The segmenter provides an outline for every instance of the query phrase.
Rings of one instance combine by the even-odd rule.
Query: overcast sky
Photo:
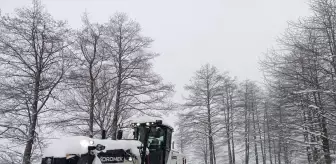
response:
[[[209,63],[214,65],[222,71],[230,71],[232,76],[237,76],[241,81],[247,78],[253,80],[262,81],[262,75],[259,70],[258,61],[265,51],[273,45],[277,36],[281,34],[287,26],[287,21],[296,19],[309,14],[307,0],[164,0],[54,0],[41,0],[47,9],[56,19],[67,20],[71,27],[76,28],[81,28],[81,16],[85,10],[87,11],[91,20],[95,22],[106,22],[111,15],[116,12],[124,12],[141,24],[144,35],[151,37],[155,40],[153,45],[152,50],[161,54],[154,62],[155,71],[161,75],[165,81],[175,84],[177,93],[174,100],[181,101],[181,94],[183,94],[183,86],[188,83],[194,72],[201,67],[202,64]],[[15,8],[30,5],[31,0],[0,0],[0,7],[3,13],[12,13]]]

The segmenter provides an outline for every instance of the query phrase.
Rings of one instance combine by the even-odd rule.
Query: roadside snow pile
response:
[[[84,154],[88,152],[88,146],[90,146],[90,142],[94,141],[93,142],[94,147],[98,144],[105,146],[105,150],[102,151],[117,149],[122,149],[126,151],[126,150],[130,149],[132,153],[136,155],[136,156],[140,156],[138,146],[141,146],[142,142],[135,140],[109,140],[93,139],[88,137],[82,136],[77,136],[75,137],[66,137],[55,140],[53,140],[51,144],[46,148],[44,152],[43,157],[65,157],[67,153],[68,154]]]
[[[156,122],[156,120],[162,120],[162,124],[171,128],[175,127],[168,121],[162,118],[157,117],[145,116],[141,116],[136,118],[131,118],[130,121],[131,119],[131,123],[141,123],[152,122]]]
[[[88,137],[79,136],[77,137],[69,137],[57,139],[52,141],[52,142],[45,150],[43,154],[43,157],[65,157],[67,153],[68,154],[83,154],[87,153],[87,147],[82,146],[81,143],[83,144],[85,141],[86,139],[88,142]]]

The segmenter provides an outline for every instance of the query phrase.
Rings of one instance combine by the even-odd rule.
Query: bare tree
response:
[[[111,96],[108,94],[103,94],[100,90],[102,86],[106,90],[106,86],[115,87],[110,85],[114,77],[112,73],[111,66],[107,62],[108,58],[104,50],[102,38],[104,26],[96,23],[90,23],[88,18],[88,14],[86,12],[82,18],[83,24],[84,24],[82,29],[76,33],[75,39],[75,43],[73,46],[74,52],[76,52],[76,57],[77,69],[73,69],[72,73],[72,77],[70,77],[71,85],[73,88],[72,92],[75,96],[70,96],[70,103],[68,106],[79,110],[78,112],[74,112],[75,116],[73,117],[82,118],[84,120],[79,120],[78,124],[81,122],[88,125],[88,131],[84,134],[89,134],[90,138],[94,136],[94,127],[95,119],[101,119],[94,116],[96,108],[97,110],[97,97],[100,100],[104,98],[104,96]],[[102,77],[101,74],[104,70],[105,73],[110,72],[110,78],[108,79],[106,78],[107,76]],[[85,113],[87,113],[89,117],[84,117]],[[100,92],[101,93],[99,97],[96,95]],[[79,112],[85,112],[83,113],[77,113]],[[109,109],[113,111],[110,107]],[[81,116],[77,115],[80,114]]]
[[[152,39],[142,36],[140,25],[136,22],[129,19],[127,15],[121,13],[117,13],[112,17],[106,25],[106,31],[104,34],[104,40],[107,51],[110,54],[111,60],[116,71],[116,88],[111,134],[112,132],[112,139],[116,139],[116,133],[121,114],[126,111],[136,110],[137,111],[143,113],[149,112],[151,110],[161,110],[166,107],[167,101],[173,90],[173,86],[169,84],[164,84],[160,76],[156,74],[152,71],[152,64],[149,62],[158,55],[147,51],[152,42]]]
[[[250,117],[250,111],[249,94],[250,89],[249,88],[249,81],[245,81],[245,82],[241,84],[240,90],[239,92],[242,104],[244,113],[244,136],[245,150],[244,148],[245,154],[244,152],[245,158],[244,160],[246,164],[248,164],[249,163],[250,155]]]
[[[192,140],[191,138],[193,137],[191,133],[191,128],[188,127],[183,118],[183,115],[179,115],[179,117],[177,123],[176,123],[178,127],[177,132],[178,133],[175,133],[178,149],[179,150],[183,153],[187,153],[186,150],[191,147],[190,146]]]
[[[264,70],[267,75],[269,83],[271,83],[273,92],[272,96],[277,104],[274,104],[277,113],[274,118],[278,123],[280,127],[279,135],[278,162],[280,162],[282,154],[285,163],[290,163],[289,151],[296,148],[287,143],[292,142],[301,145],[303,144],[292,141],[298,141],[288,136],[291,129],[300,129],[292,132],[292,136],[302,135],[305,140],[301,142],[308,143],[308,147],[304,146],[307,152],[307,158],[308,162],[319,162],[323,159],[325,163],[331,163],[330,150],[330,132],[328,120],[333,118],[334,107],[333,94],[328,94],[330,90],[333,90],[334,77],[332,64],[330,60],[330,47],[327,35],[329,26],[325,28],[325,22],[321,21],[326,17],[320,15],[315,11],[316,15],[299,21],[298,23],[291,23],[290,28],[281,39],[279,42],[283,50],[275,50],[270,52],[263,64]],[[314,11],[318,8],[322,11],[328,12],[325,7],[331,4],[326,1],[314,1],[313,5]]]
[[[206,133],[194,129],[193,133],[199,133],[203,134],[203,136],[208,138],[209,153],[210,159],[210,164],[216,163],[215,159],[214,144],[214,135],[221,130],[220,126],[220,119],[219,114],[220,110],[217,101],[219,94],[222,77],[219,73],[217,69],[209,64],[205,64],[201,69],[197,71],[195,75],[192,79],[190,84],[185,86],[185,89],[190,92],[186,99],[185,108],[190,112],[185,114],[185,120],[188,120],[199,126],[206,126]]]
[[[49,117],[50,113],[60,110],[53,107],[51,100],[57,101],[59,94],[56,93],[57,87],[62,81],[69,65],[67,47],[68,45],[67,40],[69,32],[64,22],[54,20],[44,9],[38,1],[33,1],[33,7],[27,8],[17,9],[15,16],[2,16],[0,22],[0,51],[1,75],[0,89],[1,105],[0,136],[10,141],[18,146],[24,146],[24,152],[18,156],[24,158],[20,161],[24,164],[30,164],[35,158],[33,155],[40,146],[39,138],[43,133],[43,125],[47,124],[46,119],[40,119]],[[53,122],[51,117],[49,121]]]
[[[224,74],[223,77],[221,84],[220,93],[221,91],[220,97],[221,97],[219,102],[222,106],[223,116],[224,120],[223,124],[224,124],[227,147],[228,147],[228,152],[229,162],[230,164],[234,164],[235,162],[235,156],[234,139],[234,135],[233,137],[234,131],[234,108],[236,105],[234,100],[234,96],[236,96],[237,90],[236,80],[232,78],[227,74]]]

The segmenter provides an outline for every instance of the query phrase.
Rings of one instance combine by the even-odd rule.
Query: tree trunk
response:
[[[225,116],[226,128],[227,145],[229,159],[229,163],[231,164],[233,163],[232,158],[231,144],[230,140],[231,142],[230,135],[230,111],[229,96],[228,89],[226,89],[226,94],[227,92],[226,97],[227,95],[226,100],[226,109]]]
[[[246,85],[245,101],[245,164],[249,164],[249,125],[248,110],[247,90],[247,86]]]
[[[120,106],[121,90],[121,73],[118,73],[118,77],[117,88],[116,96],[115,109],[113,113],[112,128],[111,127],[112,140],[116,140],[117,131],[118,125],[119,112]]]
[[[29,127],[29,131],[27,140],[23,156],[23,164],[31,164],[31,162],[32,150],[35,138],[35,133],[38,117],[38,105],[40,93],[40,86],[41,74],[39,60],[40,60],[41,63],[41,59],[38,59],[37,60],[37,56],[39,55],[35,54],[36,56],[35,58],[36,62],[36,66],[37,70],[36,75],[34,81],[35,81],[34,90],[34,94],[32,107],[31,112],[29,110],[28,114],[30,115],[29,118],[31,122]]]
[[[281,142],[282,144],[281,139],[282,141],[281,137],[279,137],[278,146],[278,152],[277,150],[278,154],[278,163],[281,164],[281,153],[282,147]]]
[[[214,144],[213,143],[212,131],[211,122],[211,114],[210,97],[210,92],[209,79],[207,79],[207,103],[206,101],[207,105],[207,112],[208,134],[209,142],[210,158],[210,164],[214,164],[213,151],[214,150],[213,147]]]
[[[313,163],[316,163],[318,159],[317,160],[318,156],[317,158],[317,153],[316,149],[314,145],[310,144],[311,156]],[[308,115],[309,129],[310,132],[314,132],[314,130],[313,125],[314,127],[313,118],[312,120],[313,116],[313,115],[311,111],[308,111]],[[310,141],[311,143],[315,143],[316,142],[316,138],[315,135],[311,134],[310,135]]]
[[[253,127],[253,133],[254,145],[254,149],[256,164],[259,164],[258,152],[257,145],[256,133],[257,129],[256,131],[256,127],[255,123],[256,125],[255,116],[255,110],[257,109],[253,109],[252,117]],[[254,108],[253,104],[252,107],[253,108]]]
[[[230,136],[228,131],[227,133],[227,145],[228,143],[227,147],[228,149],[229,163],[232,164],[233,163],[231,151],[231,146],[230,139],[231,141]]]
[[[232,150],[232,163],[235,164],[235,146],[234,142],[233,131],[231,131],[231,136]],[[233,122],[230,123],[233,124]]]
[[[268,108],[266,104],[265,105],[265,115],[267,131],[268,145],[268,147],[269,151],[268,149],[269,154],[270,164],[273,164],[272,159],[273,161],[272,156],[272,150],[271,146],[272,142],[271,144],[270,132],[269,123]]]
[[[97,37],[93,38],[95,39],[93,45],[94,49],[93,51],[93,55],[91,59],[90,57],[89,65],[90,83],[90,98],[89,115],[89,137],[92,138],[93,138],[93,132],[94,116],[95,98],[95,87],[94,89],[95,82],[95,78],[93,74],[93,65],[96,58],[97,47],[98,39]]]
[[[249,131],[250,127],[249,114],[248,110],[247,93],[247,87],[246,85],[245,101],[245,164],[249,164],[249,160],[250,156],[249,158],[250,151],[249,153],[250,147],[249,149],[250,143],[249,144],[250,140],[249,142],[250,135],[249,137],[250,129]]]
[[[289,164],[290,163],[289,160],[288,146],[288,143],[286,142],[282,145],[284,145],[284,158],[285,164]]]
[[[117,73],[118,71],[117,79],[116,96],[115,109],[113,114],[112,127],[112,140],[116,140],[117,131],[118,125],[118,121],[120,108],[121,94],[122,76],[123,67],[122,66],[122,57],[123,53],[122,46],[122,35],[121,26],[119,30],[119,33],[120,35],[118,39],[119,39],[118,48],[118,68]]]
[[[213,149],[214,151],[213,146],[213,139],[211,135],[212,135],[212,132],[211,125],[209,122],[208,129],[208,133],[209,137],[208,135],[209,143],[210,158],[210,164],[214,164],[214,160],[213,156],[214,154]],[[210,122],[210,114],[208,117],[208,121]]]
[[[274,163],[277,164],[277,158],[278,160],[277,156],[276,147],[276,143],[275,142],[277,141],[273,140],[273,144],[274,150],[273,148],[274,159]]]
[[[207,142],[208,144],[208,140],[209,139],[205,138],[205,146],[204,159],[205,164],[208,164],[208,147]]]
[[[33,113],[31,117],[32,121],[30,126],[29,129],[29,135],[27,140],[26,145],[24,152],[23,159],[23,164],[31,164],[31,158],[32,148],[34,143],[35,137],[35,132],[37,121],[37,114],[35,114]]]
[[[260,144],[262,156],[263,164],[266,164],[266,161],[264,148],[262,136],[261,131],[260,123],[258,113],[256,109],[256,111],[257,123],[259,135],[259,138],[260,142],[259,142]]]
[[[324,154],[324,156],[326,164],[331,164],[332,160],[331,159],[330,152],[329,137],[328,139],[329,134],[328,134],[326,118],[322,115],[325,114],[324,107],[323,109],[321,97],[320,93],[317,93],[318,99],[320,105],[320,109],[322,113],[323,114],[319,116],[321,119],[320,123],[322,131],[322,136],[324,136],[320,138],[322,138],[322,147]],[[319,88],[321,87],[316,87]]]
[[[207,112],[208,134],[209,142],[210,158],[210,164],[214,164],[214,150],[213,146],[214,146],[212,134],[211,117],[211,113],[210,98],[211,94],[210,96],[210,89],[209,82],[210,84],[209,80],[211,79],[207,79],[206,83],[207,95],[206,93],[207,99],[206,101],[207,105]]]
[[[215,152],[215,146],[213,144],[213,152],[214,164],[216,164],[216,152],[215,154],[216,150]]]
[[[93,69],[92,67],[92,63],[90,63],[89,71],[90,73],[90,98],[89,115],[89,137],[92,138],[93,138],[93,131],[94,115],[94,97],[95,99],[94,92],[94,79],[92,69]]]
[[[234,131],[233,133],[234,126],[233,111],[233,102],[232,97],[230,94],[230,99],[231,115],[231,135],[232,151],[232,163],[235,164],[235,152],[234,137]]]
[[[267,150],[266,146],[267,148],[266,135],[266,120],[265,122],[266,116],[264,112],[263,119],[263,139],[264,147],[263,152],[264,150],[265,164],[267,161],[267,151],[266,148]]]
[[[331,164],[332,161],[330,155],[329,142],[326,121],[325,117],[323,117],[322,120],[322,135],[325,137],[322,137],[322,142],[324,154],[324,156],[326,164]]]
[[[309,142],[309,136],[307,127],[308,123],[307,116],[305,115],[307,115],[304,109],[302,99],[301,101],[301,109],[303,112],[303,123],[305,126],[303,127],[304,131],[303,133],[304,139],[304,141],[307,145]],[[312,160],[310,149],[310,146],[306,146],[307,160],[309,164],[313,161]]]
[[[282,122],[283,124],[282,117],[282,110],[280,105],[279,107],[279,112],[280,128],[279,126],[280,130],[280,133],[278,139],[279,137],[278,146],[278,163],[281,164],[281,154],[282,150],[283,136],[283,126]]]

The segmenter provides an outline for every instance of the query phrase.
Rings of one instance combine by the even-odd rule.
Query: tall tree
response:
[[[121,115],[123,113],[132,110],[143,113],[149,112],[151,110],[160,110],[165,109],[169,98],[173,90],[173,86],[169,84],[164,84],[160,76],[152,71],[152,67],[151,60],[159,55],[148,51],[153,39],[141,35],[141,29],[138,23],[128,18],[127,14],[120,13],[116,13],[109,21],[106,25],[106,30],[104,34],[104,42],[116,72],[116,91],[112,124],[112,139],[116,139],[116,134]]]
[[[227,145],[229,161],[230,164],[234,164],[235,162],[235,156],[234,139],[234,135],[233,137],[234,131],[234,115],[235,111],[234,107],[236,106],[234,98],[235,97],[237,93],[237,89],[236,80],[232,78],[227,74],[227,73],[223,75],[223,78],[221,82],[220,92],[220,99],[219,104],[221,104],[223,113],[225,134],[226,138],[225,138]]]
[[[303,142],[308,144],[308,147],[303,146],[307,152],[307,160],[310,162],[319,162],[323,157],[324,163],[331,164],[330,147],[330,123],[326,120],[333,120],[331,116],[335,112],[333,109],[335,105],[334,95],[328,91],[334,90],[333,84],[334,82],[333,51],[332,38],[334,18],[332,16],[335,5],[335,1],[320,0],[312,2],[311,6],[315,15],[301,20],[295,23],[291,23],[289,29],[279,41],[282,50],[277,50],[271,51],[263,64],[264,69],[273,86],[275,93],[273,96],[277,98],[278,106],[278,120],[282,128],[286,126],[286,131],[280,131],[279,145],[284,146],[277,149],[280,150],[278,157],[280,162],[280,154],[283,153],[285,163],[289,163],[290,159],[288,153],[292,149],[286,140],[284,145],[280,143],[289,137],[285,134],[291,129],[298,129],[291,136],[302,135]],[[287,112],[286,109],[292,109]],[[301,126],[298,122],[302,123]],[[281,95],[280,97],[275,95]]]
[[[210,160],[210,164],[214,164],[215,162],[214,135],[219,132],[220,128],[220,118],[218,117],[220,112],[217,101],[219,94],[222,77],[219,73],[216,67],[207,64],[203,66],[197,71],[191,81],[191,84],[185,86],[185,88],[189,93],[188,97],[186,98],[185,109],[191,111],[185,115],[187,119],[203,127],[204,125],[206,128],[206,133],[204,133],[195,129],[193,132],[196,133],[201,133],[208,138],[209,152]]]
[[[104,28],[102,25],[95,23],[91,23],[88,18],[88,14],[86,13],[82,16],[83,26],[81,30],[76,32],[74,45],[72,46],[76,55],[77,66],[76,69],[73,69],[72,74],[70,81],[72,82],[71,86],[73,87],[73,96],[69,96],[71,104],[67,105],[75,109],[79,109],[79,111],[73,113],[76,115],[73,117],[85,118],[84,121],[88,126],[88,130],[84,134],[89,134],[90,138],[94,136],[94,127],[95,119],[100,119],[94,116],[97,106],[97,98],[104,98],[97,95],[100,91],[101,87],[111,86],[106,83],[112,83],[114,76],[110,72],[111,78],[107,79],[103,77],[102,72],[107,73],[105,72],[112,71],[107,63],[108,58],[104,50],[102,38]],[[88,114],[88,117],[83,116],[78,112],[83,112]],[[104,78],[104,81],[101,79]]]
[[[190,148],[190,144],[192,143],[192,138],[193,136],[190,131],[192,130],[189,128],[188,128],[187,124],[184,123],[183,115],[179,115],[178,117],[178,121],[176,123],[178,127],[176,134],[175,132],[175,137],[177,142],[178,150],[183,153],[187,153],[188,148]]]
[[[33,155],[34,149],[38,148],[39,138],[44,132],[40,129],[47,123],[46,120],[53,121],[53,119],[49,117],[52,112],[58,111],[58,109],[53,107],[51,100],[58,100],[59,95],[55,92],[64,77],[69,65],[69,58],[67,50],[68,45],[67,40],[69,32],[64,21],[56,21],[47,13],[38,1],[33,1],[33,6],[30,8],[25,8],[17,9],[14,16],[2,16],[0,20],[0,47],[1,77],[0,88],[1,106],[0,135],[14,143],[23,146],[24,150],[21,162],[24,164],[29,164],[36,159]]]

